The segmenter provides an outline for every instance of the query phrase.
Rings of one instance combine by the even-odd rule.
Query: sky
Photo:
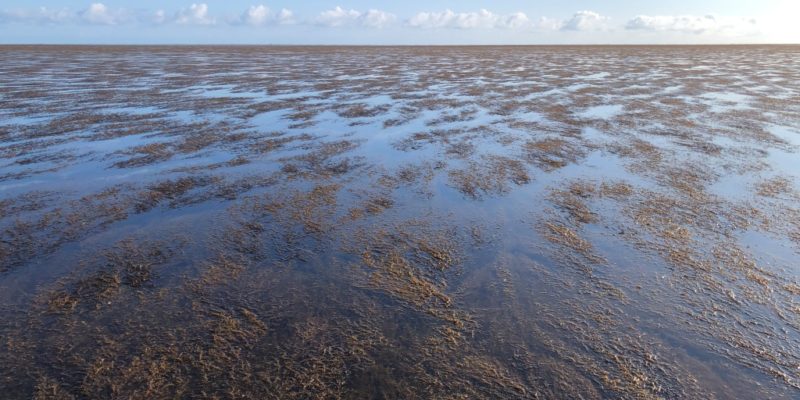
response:
[[[450,1],[428,0],[380,1],[374,0],[331,1],[234,0],[197,2],[156,0],[107,0],[100,2],[41,0],[0,0],[0,43],[107,44],[368,44],[663,44],[800,43],[800,0],[684,0],[656,1],[634,0],[472,0]]]

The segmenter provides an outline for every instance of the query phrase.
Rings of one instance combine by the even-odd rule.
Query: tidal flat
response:
[[[332,399],[729,399],[795,399],[800,397],[800,46],[320,47],[198,46],[0,46],[0,397],[11,399],[162,399],[191,398]]]

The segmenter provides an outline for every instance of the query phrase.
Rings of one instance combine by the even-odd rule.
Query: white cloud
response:
[[[498,22],[498,27],[512,29],[517,29],[526,28],[531,26],[531,21],[525,13],[520,12],[516,12],[505,16],[501,16]]]
[[[199,4],[192,4],[188,9],[186,8],[179,11],[176,15],[175,22],[179,24],[190,25],[208,25],[215,24],[216,20],[208,14],[208,6],[204,2]]]
[[[361,24],[368,27],[377,28],[381,28],[393,22],[395,18],[394,14],[390,14],[379,10],[371,9],[367,11],[367,13],[362,16]]]
[[[263,26],[273,24],[289,24],[294,22],[292,11],[284,8],[277,13],[274,13],[271,9],[264,5],[250,6],[235,23],[256,26]]]
[[[285,8],[282,8],[280,12],[277,15],[277,19],[280,24],[291,24],[295,22],[294,17],[294,15],[292,11]]]
[[[267,7],[263,5],[259,5],[257,6],[252,6],[243,14],[242,19],[243,22],[250,25],[263,25],[270,21],[272,15],[271,10]]]
[[[696,34],[704,34],[743,35],[756,33],[758,29],[756,20],[752,18],[733,17],[697,16],[688,15],[678,16],[652,16],[640,15],[630,20],[626,25],[626,29],[633,30],[640,30],[660,32],[669,31]]]
[[[317,17],[316,22],[322,25],[337,27],[348,25],[353,23],[359,19],[361,15],[361,13],[355,10],[345,10],[338,6],[333,9],[324,11]]]
[[[392,14],[379,10],[371,9],[366,12],[362,12],[352,9],[346,10],[338,6],[333,9],[324,11],[316,18],[316,23],[324,26],[333,27],[358,26],[373,28],[382,28],[392,23],[397,18]]]
[[[477,28],[490,29],[494,28],[515,29],[525,28],[531,26],[531,22],[527,15],[521,12],[505,15],[499,15],[485,9],[475,12],[456,13],[448,9],[442,12],[421,12],[415,15],[408,20],[407,24],[412,27],[425,28],[444,28],[473,29]]]
[[[592,11],[584,10],[585,11],[580,11],[574,14],[572,18],[563,23],[561,30],[578,31],[583,31],[602,30],[607,28],[606,22],[611,18],[609,18]]]
[[[80,15],[83,20],[91,24],[110,25],[114,25],[118,23],[119,18],[123,17],[120,11],[113,13],[108,9],[108,7],[101,3],[93,3],[86,9]]]

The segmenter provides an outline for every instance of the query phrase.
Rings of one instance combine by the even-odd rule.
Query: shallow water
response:
[[[800,47],[36,47],[10,46],[0,53],[0,389],[9,398],[164,398],[187,397],[310,398],[795,398],[800,397],[800,146]]]

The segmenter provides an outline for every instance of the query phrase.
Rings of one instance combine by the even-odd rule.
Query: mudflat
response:
[[[800,46],[598,46],[516,47],[0,46],[0,392],[3,398],[281,398],[454,398],[628,398],[632,399],[799,398],[800,389]]]

